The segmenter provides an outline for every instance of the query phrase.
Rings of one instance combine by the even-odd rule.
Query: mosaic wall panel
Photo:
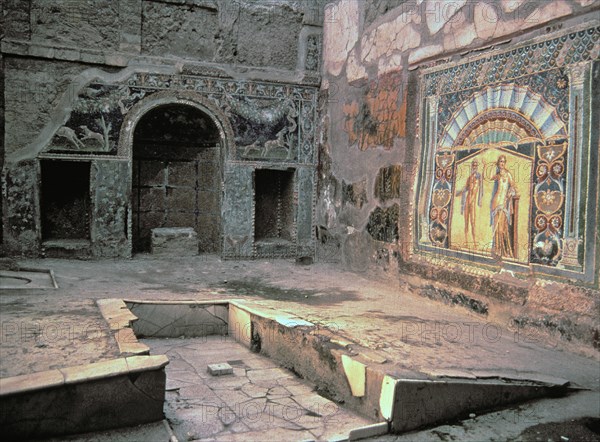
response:
[[[317,88],[290,84],[250,81],[240,81],[207,75],[179,75],[138,72],[118,81],[95,81],[82,88],[74,98],[64,125],[54,131],[40,156],[44,158],[68,159],[74,155],[85,155],[99,162],[117,159],[127,161],[130,167],[139,166],[132,155],[132,146],[123,135],[130,131],[136,115],[149,103],[178,103],[192,93],[221,112],[220,120],[228,119],[223,143],[205,130],[200,121],[188,140],[182,140],[191,146],[219,145],[220,170],[224,170],[223,182],[216,183],[211,189],[223,193],[220,207],[214,209],[222,215],[222,225],[214,242],[220,240],[222,256],[232,258],[253,257],[294,256],[298,253],[312,255],[314,251],[314,227],[315,183],[313,177],[317,162],[316,139]],[[290,216],[300,216],[299,224],[294,224],[294,237],[274,255],[269,248],[257,248],[254,239],[254,203],[253,170],[271,168],[278,171],[284,168],[299,171],[301,192],[296,189]],[[167,144],[173,140],[171,135],[157,128],[156,135],[148,131],[149,142]],[[124,232],[132,232],[130,226],[115,232],[107,232],[108,237],[119,243],[116,249],[121,250],[121,240],[131,245]],[[120,188],[116,198],[128,197],[132,177],[128,177],[124,190]],[[202,231],[200,224],[177,220],[176,225],[185,224]],[[109,193],[116,189],[105,188],[109,194],[103,194],[108,202],[116,196]],[[166,187],[173,187],[170,182],[164,182]],[[136,204],[135,193],[132,203]]]
[[[314,203],[312,190],[315,186],[315,175],[314,170],[307,168],[302,168],[297,171],[297,179],[298,183],[297,192],[298,210],[296,223],[297,227],[298,246],[303,248],[304,251],[310,250],[314,243],[314,229],[312,228],[311,220],[314,216]],[[312,253],[308,253],[310,256]]]
[[[593,72],[598,70],[600,27],[588,25],[575,31],[536,39],[510,50],[496,51],[469,60],[427,69],[421,76],[422,156],[417,207],[416,248],[427,255],[439,253],[481,264],[502,264],[505,268],[527,271],[532,269],[554,275],[593,279],[594,259],[595,192],[597,177],[597,129],[590,124],[590,116],[594,110]]]
[[[230,197],[225,199],[223,203],[222,214],[224,237],[222,255],[227,258],[235,258],[253,256],[254,230],[253,203],[253,199],[247,196],[253,195],[253,169],[247,166],[237,165],[227,170],[225,174],[225,187],[230,190]]]
[[[128,208],[129,204],[127,188],[131,180],[131,170],[127,161],[93,161],[91,168],[91,187],[93,191],[93,207],[91,231],[92,241],[95,256],[111,257],[124,256],[130,253],[131,247],[130,239],[122,234],[127,231],[131,215]]]

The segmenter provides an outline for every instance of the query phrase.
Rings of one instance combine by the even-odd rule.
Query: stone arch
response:
[[[118,146],[118,155],[132,159],[133,151],[133,138],[136,125],[145,114],[154,109],[163,105],[178,104],[191,106],[206,114],[218,128],[221,142],[222,159],[231,158],[235,150],[234,132],[229,120],[223,111],[218,108],[216,104],[207,98],[197,93],[188,91],[161,91],[148,96],[135,104],[127,114],[121,127]]]
[[[134,219],[136,215],[134,204],[134,195],[133,168],[135,164],[134,152],[136,129],[144,118],[159,109],[176,106],[188,107],[200,112],[213,124],[218,132],[217,154],[217,180],[222,182],[226,159],[235,152],[233,130],[227,116],[209,99],[194,92],[170,91],[163,91],[148,96],[135,104],[127,114],[123,122],[119,138],[118,155],[128,159],[130,168],[132,172],[128,178],[129,200],[128,245],[130,250],[134,251]],[[219,231],[215,233],[214,245],[216,249],[208,253],[220,252],[222,248],[220,231],[222,230],[220,217],[218,217]],[[219,202],[217,208],[222,204],[222,196],[218,196]],[[171,226],[165,218],[165,227]],[[163,227],[160,224],[153,227]],[[220,185],[214,188],[221,189]],[[196,227],[194,224],[189,227]],[[220,212],[220,207],[216,212]]]

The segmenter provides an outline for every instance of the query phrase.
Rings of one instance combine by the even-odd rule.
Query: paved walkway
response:
[[[113,358],[117,350],[95,305],[95,299],[106,298],[182,300],[242,299],[297,315],[321,326],[328,327],[348,339],[383,354],[389,366],[399,373],[405,370],[426,372],[443,370],[484,371],[508,374],[540,373],[567,379],[600,394],[599,354],[553,338],[510,327],[501,307],[491,303],[488,316],[481,315],[462,307],[447,305],[418,295],[414,287],[435,287],[434,283],[409,276],[391,280],[343,271],[333,264],[297,265],[291,260],[222,261],[212,255],[189,258],[155,259],[147,254],[128,260],[75,261],[50,259],[20,261],[20,266],[53,269],[59,289],[3,289],[0,298],[0,319],[3,325],[0,345],[0,373],[2,377]],[[600,415],[600,410],[592,409],[590,415]]]

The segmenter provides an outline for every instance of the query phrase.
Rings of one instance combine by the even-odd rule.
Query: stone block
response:
[[[128,367],[125,358],[118,358],[120,359],[108,360],[84,365],[62,368],[60,370],[64,377],[65,384],[72,384],[107,378],[119,375],[123,375],[128,373]]]
[[[357,50],[355,47],[350,53],[346,67],[346,74],[348,82],[351,83],[355,81],[362,80],[368,77],[367,71],[361,63],[357,54]]]
[[[104,54],[100,52],[96,53],[92,52],[81,52],[80,57],[80,61],[85,63],[100,64],[104,62]]]
[[[348,437],[349,441],[351,441],[369,438],[380,436],[387,434],[389,430],[389,426],[388,422],[383,422],[379,423],[373,424],[351,430]]]
[[[430,45],[428,46],[422,46],[412,51],[409,56],[408,61],[409,65],[417,63],[425,59],[433,57],[438,55],[442,53],[445,48],[441,45]]]
[[[487,40],[493,36],[500,21],[496,10],[493,6],[479,1],[474,8],[474,19],[475,27],[478,37],[483,40]]]
[[[119,54],[105,54],[104,60],[107,65],[113,66],[124,67],[128,65],[129,59],[127,56]]]
[[[214,56],[217,49],[215,37],[219,30],[219,21],[218,13],[211,9],[182,4],[178,5],[171,2],[143,2],[142,20],[144,24],[142,28],[141,43],[142,52],[154,56],[160,56],[171,55],[201,60],[211,60]],[[178,32],[165,32],[164,29],[176,29]]]
[[[358,27],[359,19],[359,3],[351,0],[345,0],[336,4],[329,4],[325,9],[324,38],[323,48],[326,71],[330,74],[335,76],[340,74],[348,56],[349,51],[353,48],[359,37],[359,31]]]
[[[34,57],[51,58],[55,57],[54,56],[54,48],[41,46],[39,46],[33,45],[29,47],[29,54]]]
[[[102,315],[112,330],[117,330],[121,328],[126,327],[132,322],[138,319],[128,308],[122,299],[107,298],[109,299],[101,299],[96,301]]]
[[[152,254],[166,256],[193,256],[198,254],[198,245],[197,234],[194,229],[190,227],[186,228],[181,227],[175,228],[170,228],[158,228],[152,229],[152,242],[151,244]]]
[[[443,0],[427,0],[425,7],[427,12],[425,13],[427,26],[431,35],[435,34],[449,22],[454,16],[465,4],[467,0],[454,0],[450,2]]]
[[[62,60],[72,61],[76,61],[79,60],[80,56],[80,52],[76,50],[68,49],[57,49],[54,53],[55,58]]]
[[[49,370],[26,375],[22,375],[5,378],[0,378],[0,397],[7,396],[13,394],[22,393],[59,386],[64,384],[65,380],[62,372],[58,370]]]
[[[545,386],[530,382],[510,382],[506,381],[462,380],[435,381],[402,379],[395,382],[395,388],[392,421],[392,432],[399,433],[465,416],[472,412],[480,413],[484,410],[496,408],[504,405],[557,393],[564,392],[564,387],[559,385]]]
[[[246,311],[230,303],[229,308],[229,316],[228,321],[229,335],[233,337],[235,341],[239,342],[249,348],[251,344],[252,334],[251,319],[250,314]]]
[[[221,376],[226,375],[233,374],[233,368],[227,363],[219,363],[215,364],[209,364],[207,367],[207,371],[213,376]]]
[[[352,395],[356,397],[362,397],[365,395],[366,375],[366,365],[357,361],[346,355],[342,355],[341,358],[344,371],[352,392]]]
[[[15,41],[2,41],[1,46],[2,52],[9,53],[26,55],[28,53],[29,47],[26,43],[19,42]]]
[[[379,408],[381,416],[388,421],[392,419],[393,412],[395,391],[397,380],[391,377],[392,376],[385,375],[381,386],[381,390],[379,404]]]
[[[98,431],[121,427],[138,425],[163,419],[163,407],[165,392],[165,372],[163,367],[149,371],[144,371],[132,377],[131,373],[108,377],[103,377],[89,381],[70,383],[54,388],[45,388],[33,391],[21,391],[17,393],[0,397],[0,424],[3,434],[10,439],[25,439],[58,436],[66,434]]]
[[[145,355],[149,354],[149,347],[146,345],[138,341],[136,336],[131,328],[122,328],[115,334],[115,338],[117,342],[121,355]]]

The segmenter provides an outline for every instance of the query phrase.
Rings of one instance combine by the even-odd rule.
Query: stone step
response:
[[[51,258],[82,259],[88,259],[92,257],[91,241],[83,239],[57,239],[55,240],[47,240],[42,243],[42,253],[44,257]]]

